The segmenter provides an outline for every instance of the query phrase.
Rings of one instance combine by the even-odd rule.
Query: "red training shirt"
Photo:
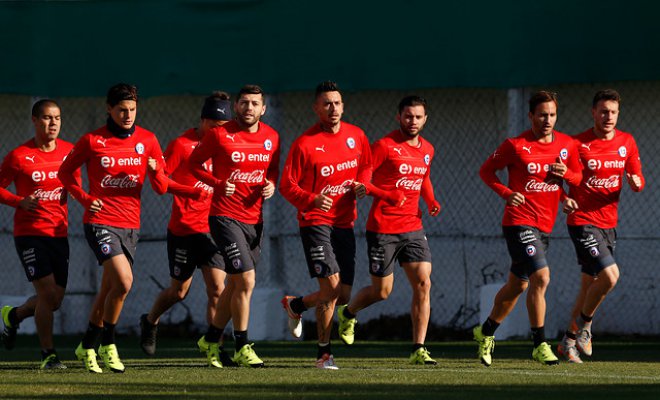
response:
[[[551,232],[556,218],[561,193],[562,180],[548,173],[549,165],[557,162],[558,157],[567,165],[568,169],[563,179],[572,184],[578,184],[581,179],[581,170],[576,143],[571,137],[553,130],[554,140],[550,143],[540,143],[530,129],[517,136],[518,137],[506,139],[491,156],[485,161],[480,170],[481,179],[503,199],[508,199],[512,193],[518,192],[525,196],[525,203],[518,206],[505,205],[502,226],[513,226],[522,225],[531,226],[547,233]],[[495,172],[504,168],[508,169],[508,187],[500,181]]]
[[[38,148],[34,139],[30,139],[13,150],[5,157],[0,172],[0,202],[16,208],[14,219],[14,236],[67,237],[68,218],[67,193],[58,177],[58,169],[73,147],[73,144],[60,139],[56,139],[56,147],[53,151],[45,152]],[[32,194],[39,199],[39,206],[34,211],[27,211],[19,206],[20,200]],[[75,170],[71,178],[80,182],[80,170]],[[6,189],[13,181],[16,188],[16,195]]]
[[[594,135],[592,128],[574,137],[578,144],[579,155],[584,167],[582,180],[578,186],[570,185],[569,190],[569,196],[578,202],[578,209],[567,216],[567,225],[592,225],[604,229],[616,228],[618,217],[618,204],[622,187],[622,183],[625,179],[624,172],[637,175],[641,178],[642,184],[641,191],[645,185],[639,153],[635,140],[631,134],[617,130],[611,140],[600,139]]]
[[[247,224],[255,224],[263,221],[262,211],[263,199],[261,192],[266,183],[266,179],[276,185],[279,172],[279,134],[265,123],[259,122],[258,132],[252,133],[242,130],[235,120],[209,131],[190,155],[189,163],[192,172],[198,179],[214,188],[213,198],[209,215],[228,217]],[[224,183],[228,180],[236,185],[235,194],[229,196],[224,195]],[[207,159],[212,159],[213,169],[212,174],[202,168]]]
[[[323,132],[318,122],[294,141],[286,161],[280,187],[281,194],[298,209],[297,217],[301,227],[316,225],[330,225],[342,228],[352,227],[357,216],[355,192],[351,189],[354,181],[365,183],[370,181],[371,169],[371,153],[367,137],[359,127],[341,121],[340,131],[336,133]],[[331,209],[326,212],[314,207],[314,197],[322,193],[334,199]]]

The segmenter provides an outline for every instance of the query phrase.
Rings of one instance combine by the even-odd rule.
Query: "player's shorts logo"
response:
[[[28,269],[28,272],[30,276],[34,276],[35,275],[35,271],[34,267],[30,266],[26,269]]]
[[[618,154],[622,157],[626,157],[627,153],[627,150],[625,146],[621,146],[618,150]]]
[[[347,145],[350,149],[354,149],[356,144],[354,139],[351,137],[349,137],[346,142]]]
[[[371,265],[371,269],[373,273],[377,273],[379,272],[381,268],[379,264],[377,263],[372,263]]]
[[[535,255],[536,253],[536,248],[535,246],[530,244],[526,247],[526,251],[527,255],[531,257]]]
[[[264,148],[268,151],[270,151],[272,148],[272,143],[270,139],[266,139],[264,142]]]
[[[110,245],[106,243],[105,243],[101,245],[101,252],[105,255],[107,255],[111,253],[112,249]]]
[[[314,270],[317,275],[319,275],[321,274],[323,270],[323,266],[321,264],[317,263],[315,263],[314,266]]]
[[[590,253],[593,258],[598,257],[600,253],[597,247],[591,247],[589,250]]]
[[[424,157],[424,161],[426,165],[429,165],[430,161],[430,155],[428,154],[427,153]]]
[[[232,260],[232,264],[233,268],[238,270],[241,269],[242,265],[240,258],[235,258]]]
[[[174,267],[173,269],[173,273],[175,276],[179,276],[181,273],[181,271],[179,267]]]
[[[568,156],[568,150],[566,148],[562,148],[560,151],[560,156],[562,160],[566,160]]]

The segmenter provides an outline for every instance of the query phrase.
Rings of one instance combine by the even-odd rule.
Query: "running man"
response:
[[[495,331],[512,310],[521,294],[527,289],[527,307],[534,345],[532,359],[546,365],[556,365],[558,361],[546,339],[544,329],[546,309],[545,295],[550,279],[550,272],[546,258],[550,235],[555,221],[564,180],[573,185],[580,183],[581,173],[576,142],[569,136],[554,130],[557,117],[557,99],[555,93],[540,91],[532,95],[529,101],[529,119],[532,127],[515,138],[506,139],[480,168],[481,179],[506,202],[502,225],[503,232],[512,261],[508,280],[496,295],[493,307],[486,321],[473,329],[474,339],[479,343],[478,356],[484,366],[491,366]],[[508,186],[503,184],[495,172],[505,168],[508,172]]]
[[[255,285],[256,267],[260,257],[263,228],[263,202],[273,196],[279,172],[279,137],[277,132],[260,120],[266,111],[265,94],[258,85],[246,85],[240,90],[234,106],[234,120],[207,133],[192,153],[189,160],[191,170],[198,179],[214,189],[213,198],[208,219],[212,236],[224,258],[225,270],[228,276],[227,290],[220,297],[215,315],[206,333],[198,342],[199,350],[206,354],[209,366],[223,368],[219,342],[229,318],[222,310],[230,308],[234,331],[235,349],[233,361],[240,366],[263,367],[264,363],[257,355],[248,339],[248,327],[251,297]],[[212,174],[202,167],[210,158],[213,165]]]
[[[335,82],[323,82],[317,86],[313,108],[320,120],[293,142],[286,162],[280,187],[281,194],[296,207],[301,237],[310,276],[318,280],[320,290],[302,297],[286,296],[281,300],[289,318],[289,327],[294,337],[301,337],[301,314],[313,306],[316,310],[318,341],[316,367],[323,369],[338,369],[334,362],[330,344],[330,339],[335,303],[346,304],[350,299],[355,270],[355,237],[353,227],[357,215],[356,196],[363,197],[367,191],[363,182],[369,182],[371,173],[371,154],[368,140],[361,128],[342,121],[343,107],[342,96]]]
[[[61,363],[55,350],[53,338],[53,314],[61,305],[67,284],[69,259],[67,194],[58,177],[58,169],[72,148],[72,144],[58,138],[61,126],[61,109],[54,100],[46,99],[35,102],[32,109],[32,119],[35,129],[35,136],[10,152],[4,159],[0,173],[0,203],[15,207],[14,222],[14,236],[16,249],[28,279],[35,288],[36,295],[31,297],[23,304],[16,307],[4,306],[1,311],[4,328],[2,337],[5,348],[13,349],[20,322],[29,317],[34,316],[41,347],[41,369],[65,369],[65,365]],[[13,182],[16,188],[16,194],[11,193],[6,188]],[[80,180],[80,170],[73,172],[73,179]]]
[[[141,335],[140,345],[147,355],[155,355],[158,323],[161,315],[186,297],[189,291],[195,269],[200,268],[206,286],[207,302],[207,323],[211,324],[215,315],[217,302],[224,288],[225,275],[223,259],[210,234],[208,218],[213,188],[194,177],[190,171],[188,163],[189,156],[202,138],[212,129],[223,125],[232,119],[231,102],[228,94],[224,92],[215,92],[205,99],[198,128],[190,128],[170,143],[165,151],[166,172],[177,183],[186,187],[197,188],[203,194],[201,198],[191,198],[184,194],[178,194],[172,183],[168,187],[168,192],[173,193],[172,212],[168,227],[167,242],[169,265],[171,281],[169,287],[160,292],[148,314],[143,314],[140,319]],[[210,162],[204,162],[204,170],[211,170],[212,166]],[[226,364],[230,359],[225,355],[224,360]],[[229,315],[229,310],[225,310],[225,314]]]
[[[119,356],[115,339],[115,328],[133,280],[132,268],[139,234],[140,220],[141,191],[147,173],[153,190],[160,195],[166,193],[168,181],[163,172],[162,151],[155,135],[135,124],[138,99],[137,87],[122,83],[110,87],[106,98],[108,116],[106,125],[82,136],[61,166],[59,172],[61,181],[74,198],[82,204],[85,210],[83,220],[86,239],[103,270],[101,285],[90,313],[88,327],[81,342],[74,353],[90,373],[101,373],[95,349],[99,336],[102,341],[97,353],[112,372],[123,373],[125,368]],[[89,183],[89,193],[84,190],[72,173],[84,164],[86,165]]]
[[[615,129],[619,115],[620,95],[614,90],[608,89],[596,93],[593,99],[592,106],[593,127],[576,136],[580,158],[584,167],[582,182],[577,186],[570,185],[569,197],[564,201],[564,211],[568,213],[567,221],[568,230],[576,250],[578,262],[581,266],[581,286],[572,312],[570,325],[558,347],[559,353],[572,363],[582,363],[580,352],[588,357],[592,355],[591,325],[594,314],[599,306],[618,281],[620,271],[613,256],[616,240],[616,227],[618,219],[618,206],[624,174],[632,191],[640,192],[645,185],[639,153],[636,142],[631,134]]]
[[[434,156],[434,147],[420,136],[428,117],[426,100],[418,96],[407,96],[400,101],[396,118],[401,127],[371,145],[373,172],[371,184],[367,184],[368,193],[375,196],[369,215],[366,234],[371,278],[371,285],[362,288],[347,305],[338,307],[339,333],[344,343],[353,343],[357,312],[372,304],[387,299],[392,290],[394,282],[394,264],[397,260],[405,272],[412,288],[411,314],[413,333],[413,346],[410,360],[412,364],[437,365],[424,345],[430,315],[431,263],[431,252],[423,229],[419,204],[420,194],[428,207],[429,215],[436,216],[440,211],[440,205],[435,199],[430,178],[430,166]]]

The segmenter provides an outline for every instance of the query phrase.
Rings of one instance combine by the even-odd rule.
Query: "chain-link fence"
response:
[[[480,165],[506,137],[516,135],[528,127],[526,102],[533,88],[507,90],[485,89],[440,89],[415,91],[429,101],[429,118],[423,134],[437,149],[431,177],[444,211],[437,218],[423,217],[433,255],[432,324],[461,331],[479,322],[480,290],[486,284],[503,282],[508,273],[509,259],[500,228],[504,202],[486,187],[477,176]],[[579,133],[592,125],[590,110],[593,93],[605,87],[616,87],[623,97],[618,127],[634,134],[640,149],[647,185],[646,190],[638,194],[625,189],[622,197],[616,257],[622,272],[621,281],[599,310],[597,328],[600,332],[660,334],[660,280],[656,275],[654,261],[659,259],[657,216],[658,193],[655,189],[655,165],[660,164],[660,142],[656,137],[660,116],[660,105],[654,94],[660,89],[660,82],[569,85],[549,88],[558,92],[560,101],[557,129],[570,134]],[[258,267],[257,288],[275,289],[267,293],[305,294],[317,289],[317,281],[309,279],[300,242],[294,208],[277,195],[265,205],[266,232],[262,262]],[[141,240],[134,269],[135,279],[119,325],[123,331],[135,330],[138,316],[149,309],[161,287],[169,284],[165,239],[171,201],[169,196],[158,197],[146,188],[143,193]],[[71,200],[70,235],[72,253],[67,297],[56,324],[61,332],[77,332],[83,330],[101,272],[83,238],[80,205]],[[578,287],[580,275],[573,248],[566,231],[564,216],[560,214],[551,242],[549,258],[553,279],[548,292],[547,332],[556,332],[566,325]],[[138,124],[157,133],[162,147],[184,130],[197,124],[203,96],[174,96],[145,99],[139,103]],[[370,91],[345,94],[345,120],[363,128],[372,141],[397,128],[395,113],[399,99],[409,93],[400,91]],[[313,94],[308,92],[278,94],[269,98],[265,121],[280,132],[284,160],[292,141],[316,120],[311,108]],[[0,96],[0,126],[3,156],[33,134],[29,113],[33,99],[25,96]],[[83,134],[104,124],[104,98],[66,98],[59,100],[63,117],[62,138],[74,142]],[[27,295],[33,293],[15,254],[11,236],[13,209],[1,206],[0,255],[5,261],[0,295]],[[395,287],[390,299],[360,312],[362,322],[384,314],[392,316],[409,313],[410,289],[404,274],[398,268],[395,272]],[[164,323],[180,321],[189,316],[198,327],[205,325],[204,313],[206,301],[202,278],[196,275],[189,297],[163,318]],[[370,203],[369,199],[359,202],[357,268],[355,290],[369,283],[364,226]]]

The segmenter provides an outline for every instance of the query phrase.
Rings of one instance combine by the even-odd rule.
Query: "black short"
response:
[[[134,261],[137,244],[139,237],[139,229],[134,229],[118,228],[105,225],[95,224],[85,224],[84,227],[85,236],[88,244],[96,256],[99,265],[111,258],[118,255],[124,254],[132,267]]]
[[[577,258],[583,273],[593,276],[597,276],[600,271],[616,263],[613,256],[616,243],[616,231],[614,228],[608,229],[603,229],[590,225],[572,226],[568,224],[568,230],[574,246],[576,250]]]
[[[260,258],[263,229],[263,224],[247,224],[225,216],[209,216],[209,224],[213,238],[224,259],[225,271],[229,274],[236,274],[243,273],[250,270],[254,270]]]
[[[170,274],[171,278],[181,281],[185,281],[191,278],[196,268],[209,267],[224,270],[224,261],[222,256],[209,234],[200,233],[183,236],[177,236],[168,231],[167,234],[167,245]]]
[[[342,284],[351,285],[353,284],[355,273],[355,259],[356,247],[354,230],[351,228],[340,228],[327,225],[315,225],[315,226],[300,227],[300,233],[310,276],[313,278],[325,278],[338,273],[340,274],[340,280]]]
[[[512,261],[511,268],[511,272],[522,280],[528,280],[530,275],[543,267],[547,266],[546,254],[549,246],[549,234],[541,231],[535,227],[525,226],[502,226],[503,232]]]
[[[67,237],[20,236],[14,238],[15,246],[24,269],[28,281],[32,282],[49,275],[53,273],[55,283],[62,288],[66,288],[68,280],[69,250],[69,245]]]
[[[387,276],[392,274],[394,269],[394,261],[397,260],[399,264],[411,262],[431,262],[431,253],[425,233],[422,229],[417,231],[395,234],[384,234],[367,231],[366,236],[369,259],[369,271],[371,275],[382,277]]]

